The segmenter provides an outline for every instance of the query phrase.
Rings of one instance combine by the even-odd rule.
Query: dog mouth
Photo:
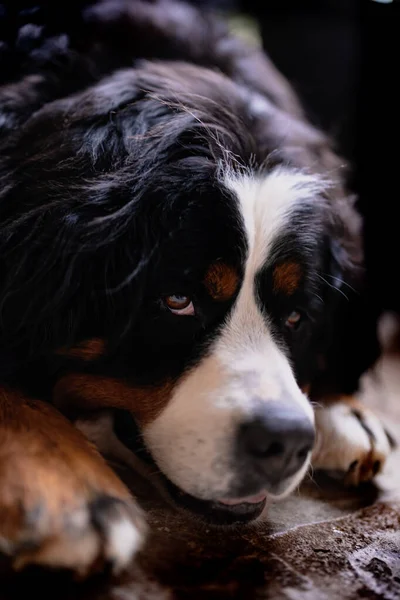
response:
[[[128,411],[119,410],[115,412],[114,431],[119,440],[134,454],[149,466],[157,468],[157,476],[161,481],[163,488],[167,491],[169,498],[177,507],[193,513],[207,523],[215,525],[231,525],[250,522],[258,518],[264,510],[267,499],[267,493],[263,491],[248,496],[237,498],[221,498],[214,500],[206,500],[200,499],[184,491],[170,480],[164,473],[160,471],[151,454],[144,444],[138,427],[133,417]]]
[[[262,492],[256,495],[237,499],[233,499],[201,500],[185,492],[172,482],[163,474],[162,476],[166,487],[170,495],[176,504],[192,513],[194,513],[208,523],[216,525],[230,525],[249,522],[258,518],[265,508],[267,497],[266,493]]]

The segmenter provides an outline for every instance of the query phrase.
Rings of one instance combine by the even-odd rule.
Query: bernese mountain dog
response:
[[[217,526],[249,522],[259,517],[269,499],[282,497],[298,486],[310,466],[341,474],[353,486],[371,479],[381,470],[391,446],[381,422],[353,396],[361,369],[347,306],[362,278],[360,222],[345,181],[346,170],[328,138],[309,124],[291,87],[260,49],[236,38],[218,17],[178,0],[100,0],[96,2],[4,2],[0,7],[0,382],[0,548],[16,569],[33,564],[68,568],[85,576],[100,562],[111,564],[116,572],[129,564],[145,538],[144,518],[134,498],[102,456],[108,456],[153,473],[174,504]]]

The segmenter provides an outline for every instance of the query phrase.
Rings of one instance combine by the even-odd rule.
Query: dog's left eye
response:
[[[174,294],[164,298],[164,302],[167,307],[172,313],[180,315],[195,315],[194,305],[190,297],[178,294]]]

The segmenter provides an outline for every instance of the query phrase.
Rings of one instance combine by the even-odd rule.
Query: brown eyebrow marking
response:
[[[299,287],[302,277],[302,268],[297,262],[284,262],[274,268],[273,275],[273,288],[274,292],[282,292],[288,295],[292,295]]]
[[[77,345],[72,347],[68,349],[62,348],[58,350],[57,354],[71,358],[80,359],[84,361],[91,361],[101,357],[105,354],[105,343],[103,339],[98,338],[94,338],[82,342]]]
[[[232,267],[222,262],[215,262],[209,267],[204,280],[204,284],[211,297],[216,301],[226,301],[233,297],[233,296],[237,290],[239,282],[239,276],[236,270]]]

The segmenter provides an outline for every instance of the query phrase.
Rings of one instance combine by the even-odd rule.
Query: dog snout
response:
[[[237,445],[239,456],[239,463],[246,479],[253,479],[264,485],[267,491],[280,493],[281,484],[300,470],[309,456],[315,442],[315,432],[314,427],[307,414],[294,404],[267,402],[263,407],[257,410],[250,419],[240,424],[237,437]]]

